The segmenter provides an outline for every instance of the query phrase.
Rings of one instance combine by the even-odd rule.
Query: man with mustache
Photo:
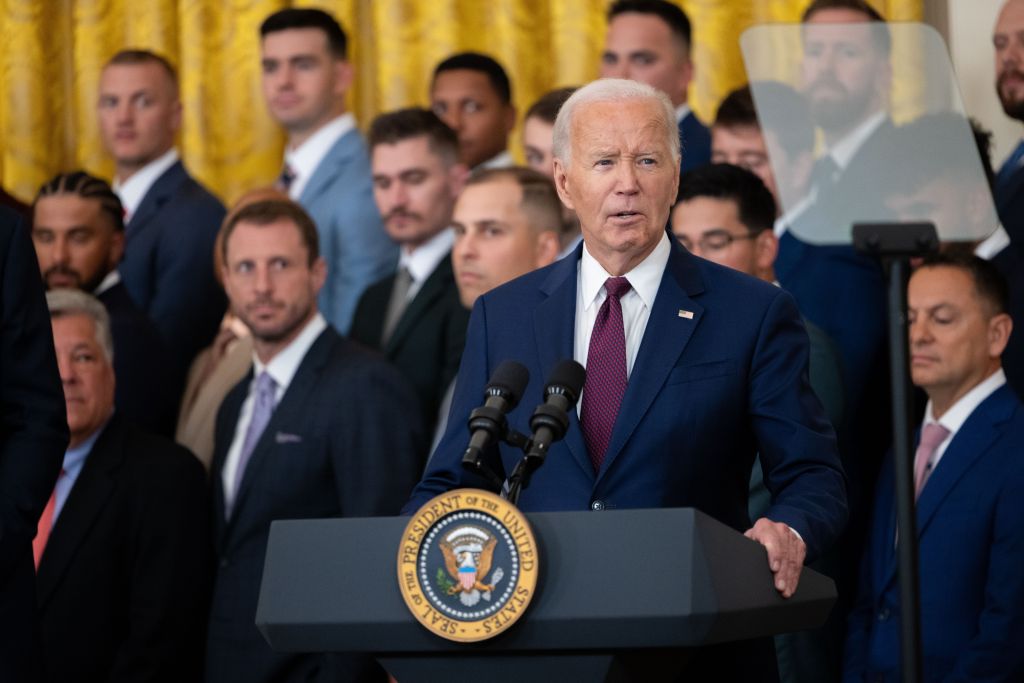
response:
[[[274,653],[255,626],[256,605],[272,520],[397,514],[420,472],[425,439],[415,395],[403,376],[378,355],[339,335],[318,310],[317,296],[327,278],[327,263],[320,257],[317,229],[305,210],[288,200],[265,200],[246,205],[229,218],[224,227],[221,252],[224,284],[233,312],[251,329],[254,349],[253,370],[226,396],[217,417],[213,463],[213,533],[217,566],[208,630],[206,677],[208,683],[236,682],[259,683],[294,681],[383,681],[384,673],[368,656]]]
[[[133,302],[117,268],[124,252],[125,232],[123,205],[107,182],[81,171],[57,174],[41,187],[32,206],[32,239],[46,289],[73,288],[92,294],[102,302],[108,312],[115,351],[113,365],[116,376],[115,404],[122,415],[147,430],[167,436],[173,433],[179,389],[172,357],[153,322]]]
[[[401,248],[398,271],[370,286],[359,301],[350,336],[354,339],[381,351],[397,366],[417,390],[427,428],[432,426],[445,390],[457,371],[464,344],[469,312],[461,305],[452,269],[451,252],[454,237],[450,228],[454,203],[468,172],[460,161],[457,134],[429,109],[410,108],[380,115],[373,122],[369,132],[375,200],[382,215],[388,236]]]

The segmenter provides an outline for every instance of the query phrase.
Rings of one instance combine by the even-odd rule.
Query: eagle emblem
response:
[[[490,584],[485,582],[492,570],[493,554],[498,539],[477,526],[460,526],[446,535],[439,545],[443,554],[447,571],[451,579],[445,582],[447,595],[458,595],[461,603],[466,606],[475,606],[482,598],[489,602],[493,591],[505,574],[500,567],[494,569]]]

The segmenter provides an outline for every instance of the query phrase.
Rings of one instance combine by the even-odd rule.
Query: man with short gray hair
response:
[[[792,298],[779,288],[693,256],[668,238],[665,228],[679,182],[679,145],[670,101],[653,87],[609,78],[582,87],[562,107],[555,125],[555,184],[561,200],[579,216],[584,242],[572,255],[478,297],[473,310],[453,405],[453,416],[466,416],[476,405],[491,373],[503,360],[516,359],[530,370],[525,396],[541,396],[545,380],[560,360],[572,357],[588,369],[578,411],[570,411],[569,429],[518,501],[524,511],[696,507],[765,545],[777,590],[786,598],[794,593],[804,559],[819,554],[837,538],[846,518],[844,481],[832,429],[807,381],[808,340]],[[696,653],[686,672],[696,680],[771,680],[777,678],[770,639],[718,646]],[[470,436],[464,419],[453,419],[406,511],[451,488],[487,485],[461,467],[462,451]],[[766,515],[751,526],[747,513],[747,486],[754,457],[759,451],[773,499]],[[500,446],[497,454],[507,476],[521,456],[513,447]],[[527,400],[508,414],[511,425],[525,425],[535,404]]]
[[[141,431],[122,418],[114,409],[113,343],[107,311],[99,300],[80,290],[56,289],[46,293],[71,438],[53,494],[41,518],[33,546],[37,569],[37,596],[46,681],[91,680],[198,680],[201,676],[203,640],[211,577],[210,539],[205,470],[189,451],[166,439]]]

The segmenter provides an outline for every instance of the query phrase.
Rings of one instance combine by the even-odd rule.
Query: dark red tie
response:
[[[625,335],[620,298],[632,288],[626,277],[611,277],[604,284],[607,296],[598,312],[589,347],[581,410],[581,425],[584,437],[595,472],[599,471],[607,450],[614,425],[627,385]]]

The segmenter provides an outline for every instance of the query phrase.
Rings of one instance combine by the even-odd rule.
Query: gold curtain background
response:
[[[258,25],[266,15],[290,4],[321,7],[335,14],[350,36],[350,55],[358,74],[349,102],[363,128],[378,113],[403,106],[427,104],[432,66],[454,51],[475,50],[491,54],[505,66],[513,82],[514,100],[520,114],[542,93],[555,87],[584,83],[596,76],[605,27],[604,12],[610,0],[338,0],[314,3],[253,0],[0,0],[0,179],[5,188],[28,202],[42,183],[58,171],[83,168],[108,178],[113,170],[98,138],[94,99],[101,65],[116,51],[126,46],[155,50],[178,66],[185,114],[179,148],[191,172],[227,202],[251,187],[269,183],[279,171],[284,136],[265,112],[260,89]],[[699,117],[708,122],[724,94],[746,81],[737,38],[745,28],[758,23],[797,21],[808,0],[680,0],[694,27],[693,59],[697,70],[689,99]],[[924,0],[874,0],[870,3],[892,21],[920,21]],[[519,158],[518,136],[512,140],[513,153]]]

